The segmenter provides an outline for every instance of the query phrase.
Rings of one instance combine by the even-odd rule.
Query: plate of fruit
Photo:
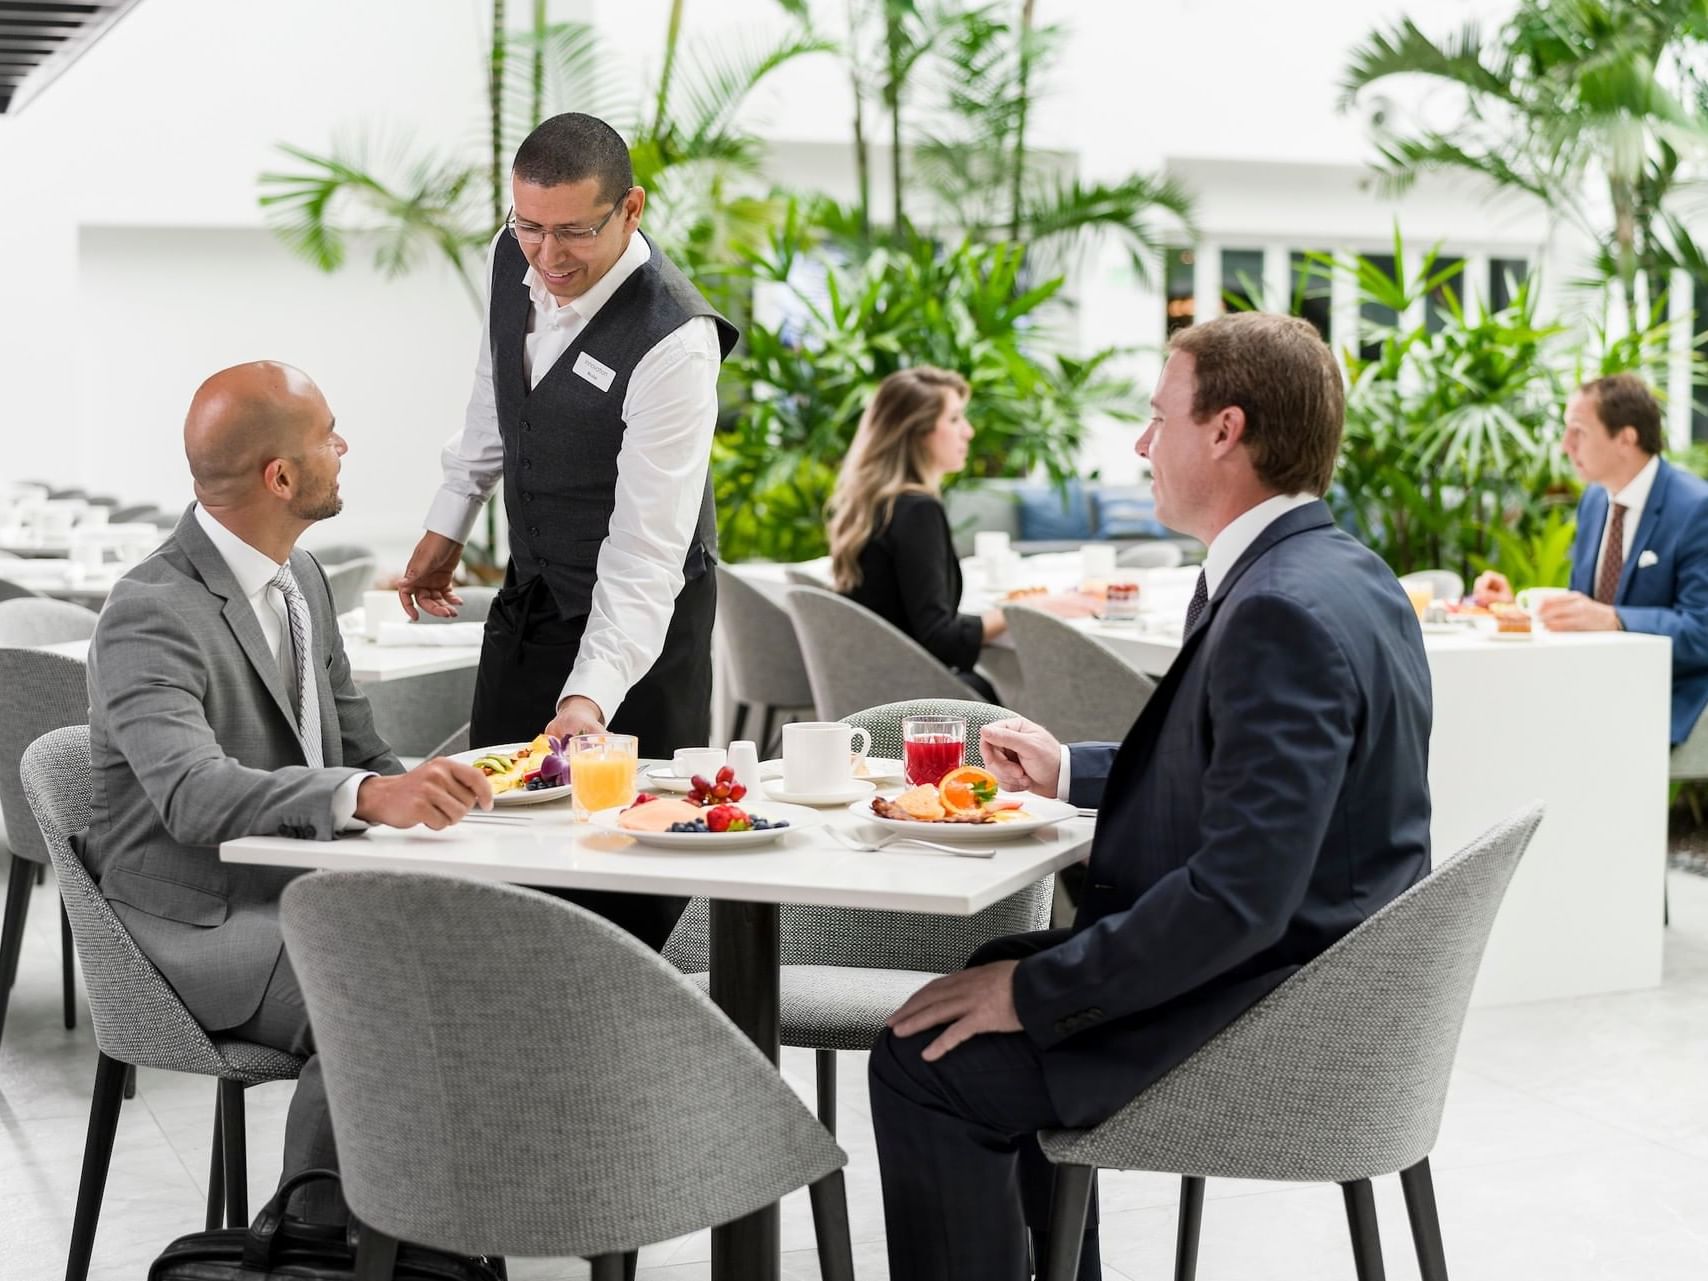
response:
[[[769,802],[751,809],[735,802],[715,802],[705,807],[679,797],[654,797],[642,792],[631,806],[598,811],[589,818],[595,829],[632,838],[643,844],[671,848],[687,848],[711,851],[756,846],[776,841],[791,832],[822,823],[820,812],[800,806]]]
[[[1077,816],[1075,806],[1027,793],[1003,793],[995,776],[978,767],[965,766],[950,772],[936,785],[926,784],[852,803],[848,808],[856,817],[893,832],[949,842],[1000,839],[1019,836]]]
[[[509,807],[538,804],[568,798],[570,794],[568,762],[561,750],[561,742],[554,737],[542,734],[530,743],[515,743],[467,751],[453,755],[449,759],[470,765],[485,775],[493,789],[495,806]]]
[[[666,761],[646,768],[643,772],[646,783],[656,791],[664,791],[689,793],[707,790],[700,785],[723,780],[727,770],[729,779],[733,781],[733,770],[728,766],[721,767],[713,780],[700,775],[684,776],[676,773],[674,762]],[[760,770],[761,780],[781,777],[781,761],[762,763]]]

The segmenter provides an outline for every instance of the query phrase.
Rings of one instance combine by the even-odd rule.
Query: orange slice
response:
[[[965,766],[948,773],[939,783],[939,791],[944,808],[953,813],[976,813],[987,803],[995,800],[999,785],[995,776],[982,768]]]

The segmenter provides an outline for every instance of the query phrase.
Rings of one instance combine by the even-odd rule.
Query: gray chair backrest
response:
[[[786,599],[800,644],[817,714],[823,720],[841,719],[861,710],[903,698],[965,699],[969,687],[913,639],[869,610],[836,593],[812,587],[791,588]]]
[[[334,565],[360,559],[364,559],[377,562],[378,556],[374,549],[365,545],[332,543],[321,546],[308,545],[308,548],[320,564],[328,570]]]
[[[1462,577],[1455,571],[1444,569],[1431,569],[1411,573],[1401,576],[1399,581],[1406,585],[1418,585],[1427,584],[1432,587],[1436,599],[1457,601],[1464,596],[1464,583]]]
[[[93,785],[87,725],[60,728],[37,739],[24,753],[21,772],[30,812],[49,853],[77,947],[100,1050],[121,1062],[212,1075],[230,1075],[229,1064],[162,976],[135,943],[89,875],[70,840],[89,826]]]
[[[795,628],[789,614],[777,601],[722,564],[716,566],[718,597],[718,623],[724,645],[730,695],[738,702],[778,708],[812,707],[813,697]]]
[[[135,504],[113,508],[109,518],[110,523],[161,523],[166,515],[155,504]]]
[[[0,601],[0,646],[37,646],[90,639],[94,632],[99,615],[85,607],[67,602],[43,598]]]
[[[347,1201],[360,1219],[388,1235],[466,1254],[596,1255],[632,1249],[742,1216],[842,1166],[847,1158],[754,1045],[697,989],[626,932],[571,904],[524,888],[416,875],[352,872],[299,877],[283,893],[282,921],[287,947],[304,993],[323,1066]]]
[[[16,600],[30,599],[37,598],[38,594],[31,589],[23,585],[0,577],[0,603]]]
[[[40,736],[61,727],[87,725],[89,705],[85,664],[75,659],[37,649],[0,648],[0,806],[13,854],[37,862],[47,862],[50,856],[28,806],[20,774],[20,765],[27,748]]]
[[[1128,568],[1172,568],[1180,566],[1185,558],[1182,548],[1174,541],[1160,540],[1144,541],[1119,550],[1117,554],[1117,565]]]
[[[1045,928],[1048,924],[1054,878],[1047,877],[970,916],[964,916],[783,904],[778,911],[783,965],[821,965],[947,973],[961,969],[978,946],[1003,935]],[[851,724],[867,729],[874,757],[901,757],[901,721],[910,716],[960,716],[968,723],[967,762],[982,766],[977,729],[988,722],[1014,716],[1009,709],[975,700],[919,700],[874,707],[844,718]],[[708,970],[709,926],[706,900],[692,899],[665,947],[665,958],[685,972],[694,973]]]
[[[1021,665],[1026,716],[1046,727],[1060,742],[1122,741],[1155,690],[1155,681],[1131,667],[1106,645],[1051,614],[1022,605],[1009,605],[1002,608]]]
[[[784,577],[787,584],[793,587],[809,587],[824,590],[834,590],[834,583],[825,575],[807,570],[797,565],[786,565],[784,569]]]
[[[1458,854],[1319,955],[1177,1068],[1096,1129],[1042,1136],[1051,1160],[1213,1177],[1345,1182],[1407,1169],[1433,1149],[1463,1021],[1489,934],[1511,876],[1542,818],[1542,805],[1536,803],[1489,829]]]
[[[369,589],[377,579],[377,561],[363,558],[323,566],[336,614],[343,614],[362,606],[362,594]]]
[[[428,754],[428,758],[454,755],[470,750],[470,723],[465,723],[433,748]]]

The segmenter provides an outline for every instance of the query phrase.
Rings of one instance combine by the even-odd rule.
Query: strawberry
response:
[[[729,830],[734,807],[723,805],[716,805],[708,810],[705,817],[708,829],[714,833],[721,833]]]

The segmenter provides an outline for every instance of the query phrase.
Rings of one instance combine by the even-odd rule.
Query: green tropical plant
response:
[[[1640,327],[1638,278],[1647,272],[1663,289],[1667,270],[1702,262],[1678,205],[1693,168],[1708,152],[1708,87],[1702,56],[1708,36],[1708,0],[1523,0],[1492,42],[1474,20],[1449,39],[1434,40],[1406,18],[1375,31],[1353,51],[1342,82],[1342,107],[1350,107],[1363,89],[1394,76],[1421,76],[1458,93],[1459,117],[1442,128],[1422,127],[1408,136],[1378,131],[1379,171],[1397,188],[1427,171],[1445,169],[1475,173],[1504,189],[1529,194],[1572,223],[1601,246],[1600,265],[1621,292],[1630,328]],[[1591,195],[1597,183],[1606,191],[1606,215]]]
[[[1479,572],[1498,568],[1516,592],[1531,587],[1565,587],[1570,581],[1572,547],[1576,529],[1574,515],[1560,505],[1546,509],[1539,524],[1525,537],[1498,526],[1491,531],[1498,554],[1492,558],[1472,555],[1472,565]]]

